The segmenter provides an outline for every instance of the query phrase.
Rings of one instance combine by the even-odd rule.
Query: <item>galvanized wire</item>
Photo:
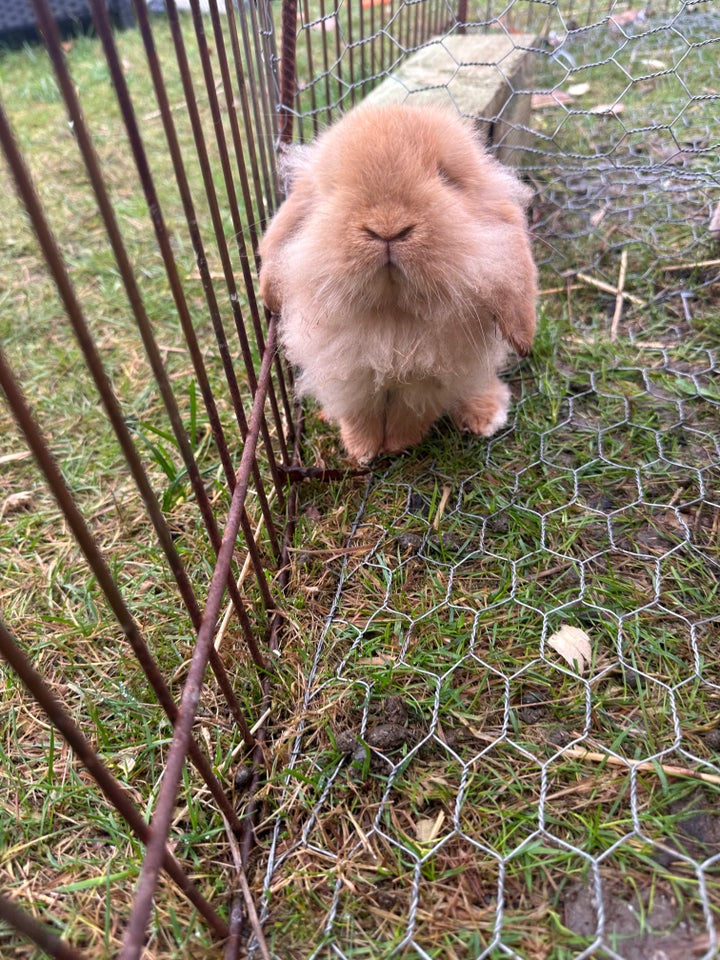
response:
[[[573,346],[537,381],[521,369],[511,375],[516,400],[511,425],[489,441],[469,443],[478,467],[452,474],[446,464],[470,459],[441,425],[437,440],[416,455],[377,467],[356,501],[354,520],[331,562],[337,587],[299,543],[295,577],[307,594],[297,629],[315,621],[318,637],[287,746],[289,760],[277,769],[277,810],[265,879],[264,923],[276,935],[277,957],[417,957],[648,956],[693,950],[709,960],[719,949],[716,840],[719,778],[715,734],[720,690],[717,605],[720,433],[717,223],[720,195],[715,67],[720,46],[720,18],[710,4],[668,4],[646,10],[613,3],[474,4],[463,32],[494,32],[532,57],[535,73],[522,87],[496,63],[510,91],[533,102],[522,120],[478,112],[496,150],[507,146],[537,193],[530,215],[545,293],[540,299],[549,331],[555,310],[574,320]],[[344,4],[305,14],[298,44],[311,73],[300,76],[296,123],[308,137],[396,70],[407,99],[434,91],[401,71],[406,58],[422,48],[395,7],[370,7],[374,22],[364,43],[354,34],[356,9]],[[619,857],[637,850],[651,863],[677,861],[684,902],[662,926],[651,902],[623,894],[618,885]],[[623,824],[604,846],[574,832],[560,797],[598,791],[605,776],[623,781],[611,815],[598,800],[594,814]],[[694,778],[713,826],[700,843],[686,842],[687,813],[648,798],[647,774]],[[563,662],[549,641],[567,623],[583,629],[594,645],[586,672]],[[618,682],[632,702],[662,702],[661,716],[619,729],[607,703]],[[692,610],[674,579],[682,558],[707,585],[708,600]],[[523,919],[515,870],[527,871],[526,887],[555,890],[554,902],[538,893],[536,925]],[[574,941],[539,932],[543,908],[577,935]],[[634,362],[614,361],[607,347],[617,335],[635,345]],[[619,911],[646,911],[654,933],[638,922],[634,941]],[[704,747],[692,729],[698,703],[710,718]],[[554,696],[572,678],[574,707],[569,717]],[[447,39],[459,31],[451,23],[428,42],[457,56]],[[604,585],[607,578],[635,584],[617,599]],[[287,918],[304,913],[312,930],[303,938]],[[645,88],[648,106],[640,117],[629,101]],[[554,491],[543,503],[532,498],[549,478]],[[485,824],[472,813],[479,796],[488,804]],[[687,346],[687,338],[700,331],[710,345]],[[660,875],[650,864],[647,883]]]

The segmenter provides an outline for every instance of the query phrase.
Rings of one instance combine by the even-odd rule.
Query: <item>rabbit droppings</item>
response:
[[[296,392],[319,400],[326,419],[338,423],[348,455],[366,463],[382,452],[398,452],[420,441],[439,417],[448,412],[460,428],[488,437],[507,423],[510,388],[497,377],[510,347],[526,356],[534,337],[537,278],[524,211],[532,192],[481,147],[471,125],[443,109],[402,105],[386,107],[359,106],[321,134],[311,146],[291,148],[285,163],[291,192],[269,225],[261,243],[260,295],[270,310],[280,313],[280,340],[287,358],[297,369]]]

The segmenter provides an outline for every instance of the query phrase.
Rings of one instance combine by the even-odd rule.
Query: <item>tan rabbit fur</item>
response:
[[[317,398],[327,419],[338,423],[346,450],[353,459],[366,462],[380,453],[399,451],[420,441],[437,418],[448,412],[460,428],[488,437],[506,424],[510,389],[496,377],[510,346],[523,356],[530,351],[535,329],[536,272],[523,211],[531,192],[481,147],[471,126],[449,110],[401,105],[388,107],[360,106],[322,133],[314,144],[290,153],[290,194],[270,223],[261,244],[260,294],[269,309],[281,313],[280,338],[287,359],[298,368],[297,393]]]

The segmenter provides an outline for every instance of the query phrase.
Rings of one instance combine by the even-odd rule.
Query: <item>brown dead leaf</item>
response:
[[[567,93],[560,91],[556,91],[549,93],[533,94],[531,100],[531,109],[536,110],[561,106],[572,101],[573,98]]]
[[[553,634],[547,641],[550,646],[581,674],[585,672],[592,659],[592,648],[589,636],[581,629],[567,625],[563,625],[560,630]]]
[[[712,236],[717,239],[720,239],[720,203],[718,203],[712,215],[709,226],[709,231]]]
[[[421,843],[432,843],[439,835],[445,819],[444,811],[440,811],[436,818],[422,818],[417,820],[415,824],[415,828],[417,840]]]
[[[33,501],[33,492],[29,490],[17,492],[9,495],[5,500],[0,508],[0,519],[10,514],[31,508]]]
[[[0,455],[0,465],[7,463],[20,461],[28,458],[32,456],[31,451],[16,451],[18,452],[2,455]]]

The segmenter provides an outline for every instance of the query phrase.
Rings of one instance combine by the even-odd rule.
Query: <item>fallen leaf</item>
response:
[[[586,82],[582,83],[575,84],[567,88],[567,93],[571,96],[575,97],[584,95],[590,91],[590,84]]]
[[[441,497],[433,524],[433,529],[437,530],[443,517],[446,506],[452,491],[452,487],[448,485],[444,485]]]
[[[117,764],[127,778],[131,774],[136,764],[136,757],[130,752],[121,752],[116,759]]]
[[[421,843],[432,843],[438,836],[444,822],[445,816],[444,812],[442,810],[435,819],[429,818],[421,818],[415,823],[415,828],[417,840]]]
[[[659,71],[663,71],[667,70],[667,64],[661,60],[653,59],[644,59],[640,62],[645,66],[650,67],[651,69]]]
[[[11,462],[21,461],[28,458],[32,455],[30,451],[18,451],[18,452],[2,455],[0,455],[0,465]]]
[[[592,648],[589,636],[583,630],[565,624],[547,640],[548,644],[568,662],[577,669],[579,673],[583,673],[592,660]]]
[[[621,103],[615,103],[613,104],[601,104],[589,109],[587,113],[603,115],[604,114],[612,114],[617,115],[624,112],[625,106]]]
[[[551,93],[533,94],[531,100],[531,108],[536,110],[551,107],[556,107],[571,102],[572,98],[569,94],[560,91],[556,91]]]
[[[11,513],[23,510],[28,509],[32,506],[33,498],[33,492],[28,490],[11,494],[7,497],[0,508],[0,519]]]
[[[710,221],[709,228],[710,234],[717,239],[720,239],[720,203],[716,206]]]

